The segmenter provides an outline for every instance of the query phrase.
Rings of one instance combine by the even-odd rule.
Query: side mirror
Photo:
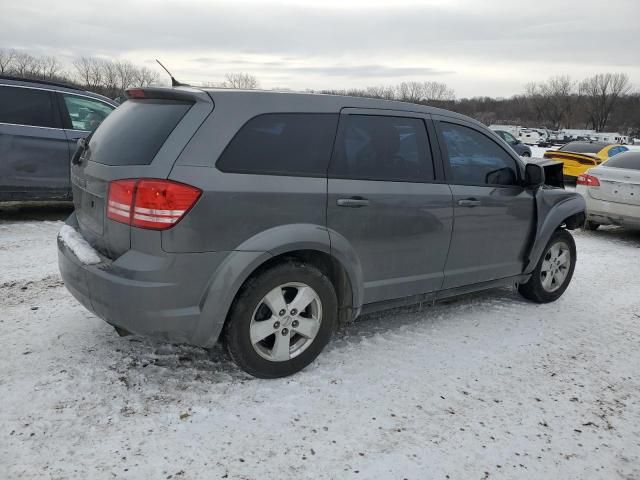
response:
[[[528,163],[525,167],[525,187],[534,189],[544,184],[545,182],[545,176],[543,167],[539,165],[532,163]]]

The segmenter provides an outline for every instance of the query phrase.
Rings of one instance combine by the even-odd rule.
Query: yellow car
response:
[[[544,158],[555,160],[563,163],[563,173],[565,180],[575,183],[577,177],[589,169],[599,165],[609,158],[617,154],[629,150],[624,145],[603,143],[601,142],[573,141],[564,145],[557,150],[549,150],[544,153]]]

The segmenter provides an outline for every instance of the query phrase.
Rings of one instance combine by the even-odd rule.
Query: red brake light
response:
[[[136,184],[136,180],[126,179],[128,180],[121,180],[113,181],[109,184],[109,188],[107,200],[107,218],[120,222],[130,224],[131,212],[133,204],[134,195]]]
[[[129,98],[146,98],[146,95],[144,90],[139,88],[134,88],[126,90],[126,93]]]
[[[584,185],[588,187],[595,187],[600,186],[600,183],[597,177],[590,175],[585,173],[578,176],[577,179],[576,184],[579,185]]]
[[[168,180],[152,179],[145,179],[133,180],[129,179],[110,182],[107,214],[110,219],[123,223],[142,228],[160,230],[167,230],[177,223],[193,206],[201,195],[201,190],[192,186]]]

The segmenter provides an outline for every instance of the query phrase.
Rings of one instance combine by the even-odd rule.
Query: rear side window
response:
[[[275,113],[257,116],[247,122],[238,132],[227,147],[216,164],[217,168],[224,172],[300,176],[325,176],[331,154],[338,118],[338,114],[286,113]]]
[[[609,148],[608,155],[609,158],[614,156],[620,153],[624,152],[628,150],[629,149],[623,146],[617,146],[619,147],[614,147],[610,149]]]
[[[450,174],[450,183],[459,184],[486,185],[517,185],[518,177],[515,160],[495,142],[476,130],[460,125],[442,122],[440,126],[447,152]]]
[[[50,91],[27,88],[22,88],[6,86],[0,86],[0,122],[14,124],[22,125],[54,128],[59,127],[59,122],[55,121],[52,95]]]
[[[603,166],[613,168],[620,168],[625,169],[640,170],[640,152],[624,152],[620,154],[615,156],[615,158],[611,158],[604,163]]]
[[[95,162],[113,166],[132,165],[149,165],[170,134],[193,104],[188,102],[168,100],[136,100],[130,99],[120,106],[111,113],[94,133],[91,138],[87,155],[89,159]]]
[[[69,123],[74,130],[94,131],[115,108],[98,100],[71,94],[62,94],[69,117]]]
[[[330,176],[336,178],[371,180],[418,182],[434,180],[433,163],[425,124],[421,119],[385,116],[359,115],[344,115],[341,120],[333,158],[331,163]]]

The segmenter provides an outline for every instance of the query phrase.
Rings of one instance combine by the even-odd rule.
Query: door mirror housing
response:
[[[537,164],[532,163],[528,163],[525,167],[525,187],[534,189],[544,184],[545,180],[544,168]]]

